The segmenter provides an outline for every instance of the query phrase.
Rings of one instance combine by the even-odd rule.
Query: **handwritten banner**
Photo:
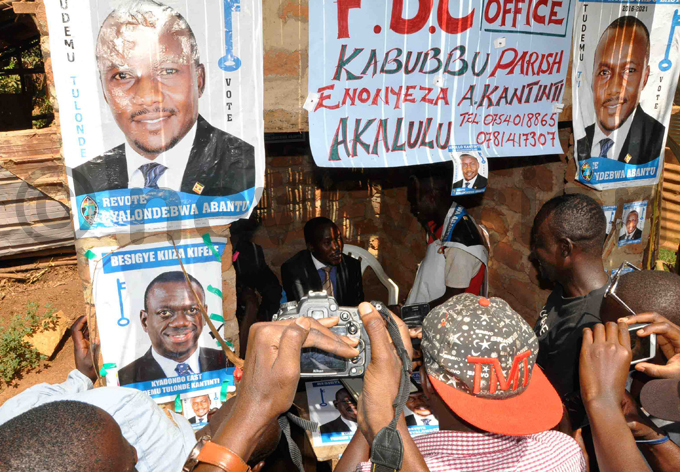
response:
[[[310,2],[309,41],[309,96],[304,106],[309,112],[311,146],[316,163],[325,167],[391,167],[449,161],[449,145],[479,145],[485,157],[540,155],[562,152],[557,133],[557,121],[565,84],[571,39],[573,2],[569,0],[495,0],[450,2],[446,0],[363,2],[351,0],[332,2]]]

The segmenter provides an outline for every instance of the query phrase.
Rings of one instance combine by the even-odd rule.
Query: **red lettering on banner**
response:
[[[338,39],[345,38],[349,38],[349,10],[353,8],[361,8],[361,0],[337,0],[338,22]]]
[[[401,34],[408,34],[420,31],[426,24],[430,16],[433,5],[433,0],[418,0],[419,4],[418,10],[414,18],[408,19],[403,18],[403,8],[404,0],[393,0],[392,11],[390,23],[390,29],[395,32]]]
[[[468,356],[467,361],[475,365],[475,374],[473,390],[474,395],[481,392],[481,382],[482,364],[490,365],[494,368],[491,371],[488,393],[494,394],[499,386],[501,391],[508,391],[511,386],[514,392],[519,386],[519,363],[523,362],[524,373],[522,386],[527,386],[529,379],[528,359],[532,352],[528,350],[515,356],[507,380],[504,374],[498,358],[489,358]]]
[[[564,13],[559,11],[563,4],[563,0],[488,0],[485,6],[484,13],[484,19],[487,24],[495,24],[500,20],[499,26],[517,28],[518,21],[524,20],[524,26],[531,27],[535,25],[562,25],[565,20]]]
[[[464,32],[471,28],[473,24],[475,9],[473,8],[469,14],[460,18],[452,17],[449,12],[449,0],[440,0],[437,15],[438,22],[443,31],[449,34],[459,34]]]

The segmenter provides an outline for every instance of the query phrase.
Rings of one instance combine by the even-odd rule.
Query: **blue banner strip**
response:
[[[104,273],[106,274],[160,267],[179,266],[180,262],[177,256],[180,256],[184,264],[196,264],[201,263],[214,262],[218,260],[212,250],[202,243],[193,244],[177,245],[177,252],[173,246],[167,246],[156,248],[122,251],[118,251],[107,256],[102,261]],[[213,243],[220,254],[224,251],[225,243]]]
[[[131,388],[143,391],[155,399],[164,397],[184,394],[197,391],[220,387],[224,380],[229,380],[230,384],[234,386],[234,381],[233,377],[234,367],[224,369],[191,375],[166,378],[145,382],[141,382],[125,385],[125,387]]]

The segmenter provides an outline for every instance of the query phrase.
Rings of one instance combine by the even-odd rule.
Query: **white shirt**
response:
[[[310,252],[311,258],[312,256],[313,263],[317,271],[323,269],[327,266],[314,257],[312,253]]]
[[[159,188],[165,188],[180,192],[183,177],[184,175],[196,134],[197,124],[195,123],[182,140],[169,150],[160,154],[153,160],[151,160],[139,154],[131,147],[126,140],[125,147],[128,175],[128,188],[144,188],[145,179],[140,167],[145,164],[154,163],[158,163],[168,168],[159,178],[157,183]]]
[[[180,472],[187,458],[197,441],[192,426],[186,418],[161,408],[143,391],[122,387],[105,387],[94,389],[91,380],[77,370],[72,370],[64,383],[51,385],[45,383],[34,386],[6,401],[0,408],[0,425],[38,406],[52,402],[68,400],[84,402],[98,407],[109,413],[120,427],[123,436],[137,450],[138,462],[135,469],[139,472]]]
[[[607,138],[612,139],[614,143],[606,154],[608,159],[618,160],[621,150],[630,130],[635,114],[635,110],[626,120],[622,125],[608,136],[604,134],[597,123],[595,123],[594,130],[593,140],[591,148],[591,156],[599,156],[601,151],[601,147],[600,140]]]
[[[355,433],[357,429],[357,423],[352,421],[350,421],[341,416],[340,415],[341,420],[350,428],[350,432],[353,433]]]
[[[176,368],[179,363],[171,359],[164,357],[156,352],[152,346],[152,356],[161,367],[164,372],[166,377],[174,377],[178,376]],[[183,362],[189,365],[194,373],[201,373],[199,359],[200,351],[200,347],[197,347],[194,353],[188,359]]]
[[[464,179],[463,180],[463,188],[473,188],[474,185],[479,174],[476,174],[474,178],[472,180],[468,181]]]

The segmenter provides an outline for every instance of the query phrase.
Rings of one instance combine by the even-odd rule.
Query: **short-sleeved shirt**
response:
[[[579,370],[578,365],[582,342],[582,329],[601,323],[600,310],[608,283],[582,297],[567,298],[563,297],[563,288],[559,285],[553,290],[540,314],[534,330],[539,342],[539,352],[536,361],[559,394],[567,407],[574,428],[580,427],[586,416],[580,398]]]
[[[69,400],[78,401],[96,406],[109,413],[120,427],[123,436],[136,449],[138,456],[136,470],[140,472],[180,472],[189,454],[197,442],[192,426],[186,418],[161,408],[145,392],[123,387],[105,387],[94,389],[91,380],[75,369],[69,375],[65,383],[52,385],[44,383],[34,386],[6,401],[0,408],[0,425],[29,410],[50,402]]]
[[[467,252],[457,247],[447,247],[443,249],[446,262],[445,269],[445,285],[452,288],[467,289],[470,285],[470,281],[479,271],[483,265],[481,260]]]
[[[555,431],[549,431],[527,436],[506,436],[488,433],[449,431],[441,431],[414,438],[414,442],[431,472],[486,472],[499,471],[544,472],[582,472],[586,470],[585,459],[578,444],[568,435]],[[364,462],[357,466],[356,472],[370,472],[371,462]]]

